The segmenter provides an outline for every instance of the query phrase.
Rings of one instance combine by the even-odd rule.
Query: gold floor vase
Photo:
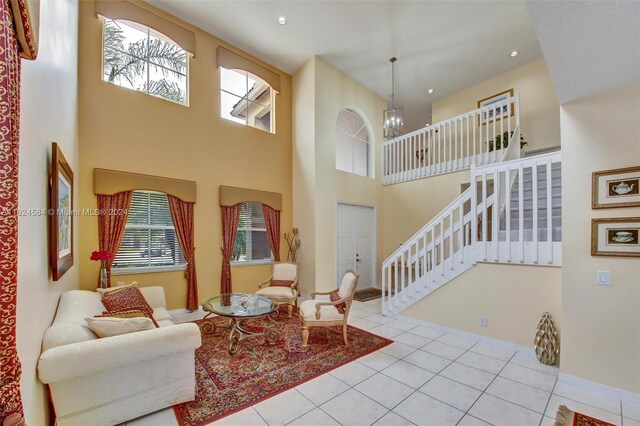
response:
[[[545,311],[542,316],[537,328],[534,344],[536,355],[540,362],[547,365],[553,365],[557,364],[560,347],[559,337],[554,323],[550,313]]]

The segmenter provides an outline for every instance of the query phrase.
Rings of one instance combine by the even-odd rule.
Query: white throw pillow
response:
[[[155,327],[152,320],[146,317],[125,318],[103,317],[96,318],[84,318],[90,328],[99,338],[131,333],[139,331],[154,329]]]

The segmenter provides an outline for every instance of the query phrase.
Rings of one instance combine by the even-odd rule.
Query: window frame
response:
[[[258,76],[244,69],[230,69],[222,66],[218,66],[220,98],[220,117],[225,122],[229,122],[262,131],[268,134],[276,135],[276,103],[275,90],[264,80]],[[254,81],[263,83],[268,88],[269,94],[269,98],[270,130],[266,130],[249,124],[248,118],[242,123],[223,116],[222,105],[222,101],[223,93],[235,98],[239,98],[238,102],[247,102],[247,111],[252,104],[260,106],[268,106],[254,100],[250,99],[249,94],[253,90],[249,86],[249,81],[250,77]],[[227,89],[223,88],[222,82],[223,74],[223,70],[233,72],[240,72],[244,73],[246,92],[241,96]],[[261,98],[262,94],[255,99]]]
[[[111,271],[111,275],[129,275],[145,273],[154,273],[178,271],[184,271],[187,267],[187,263],[185,258],[185,263],[181,264],[158,266],[126,267],[116,267],[114,262]],[[175,222],[173,226],[165,225],[127,224],[125,226],[125,233],[127,229],[154,230],[173,230],[176,234],[176,240],[177,246],[184,259],[184,253],[182,253],[182,248],[178,240],[177,232],[175,230]],[[135,190],[132,192],[155,193],[166,195],[168,194],[159,191],[145,190]],[[151,247],[146,247],[150,254],[151,252]],[[148,210],[150,216],[151,209]],[[173,217],[171,217],[172,221],[173,224]],[[127,222],[130,221],[128,217]]]
[[[273,264],[275,260],[267,234],[267,236],[267,243],[270,254],[271,254],[269,259],[249,260],[231,260],[230,262],[231,266],[241,266],[262,265]],[[237,240],[238,232],[245,231],[247,236],[251,235],[251,231],[263,231],[267,233],[266,224],[264,228],[256,228],[250,227],[241,228],[241,223],[239,220],[238,225],[236,232],[236,241],[234,241],[234,247]],[[247,204],[252,203],[258,205],[262,208],[262,203],[258,202],[246,201],[241,204]],[[264,215],[263,218],[264,221]]]
[[[190,85],[189,71],[190,67],[189,63],[190,53],[172,39],[153,28],[137,22],[124,19],[116,19],[104,17],[103,21],[102,36],[102,64],[101,71],[102,75],[101,80],[106,83],[112,84],[122,88],[147,95],[157,99],[161,99],[184,107],[189,107],[190,101],[189,91]],[[167,43],[170,43],[182,50],[185,56],[185,68],[184,73],[170,69],[160,64],[153,62],[149,57],[144,58],[116,48],[105,46],[105,35],[107,20],[111,21],[116,25],[123,25],[141,32],[146,32],[146,40],[148,45],[152,36]],[[144,62],[147,90],[145,91],[122,85],[114,81],[111,82],[105,79],[105,54],[106,50],[139,60]],[[148,89],[150,80],[150,71],[152,66],[167,72],[176,74],[185,78],[185,99],[184,103],[150,93]]]
[[[373,139],[373,133],[366,117],[363,113],[356,108],[352,107],[345,107],[340,110],[337,117],[336,122],[334,146],[336,148],[335,155],[335,170],[366,178],[375,179],[375,173],[374,150],[375,142]],[[337,149],[338,139],[337,137],[338,133],[350,139],[351,153],[351,170],[346,170],[338,168],[337,162],[338,158],[338,153]],[[366,144],[366,174],[355,173],[355,153],[354,145],[356,141]],[[358,130],[352,129],[352,134],[347,133],[339,129],[338,124],[339,120],[343,120],[347,130],[349,127],[342,115],[345,110],[356,116],[357,115],[363,124]],[[365,129],[369,140],[364,140],[356,136],[363,129]]]

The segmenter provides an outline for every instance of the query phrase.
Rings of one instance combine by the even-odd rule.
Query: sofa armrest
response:
[[[171,326],[70,344],[57,347],[47,350],[41,354],[38,365],[39,379],[46,384],[69,380],[79,377],[91,375],[101,371],[117,368],[121,366],[153,359],[167,355],[190,350],[194,350],[201,346],[201,335],[198,325],[194,323],[185,323]]]
[[[164,289],[162,286],[150,286],[148,287],[139,287],[140,291],[147,302],[152,308],[166,308],[166,303]]]

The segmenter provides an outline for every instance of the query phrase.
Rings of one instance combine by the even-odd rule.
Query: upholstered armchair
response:
[[[297,309],[298,289],[298,267],[296,263],[282,262],[274,263],[271,278],[258,284],[259,290],[255,293],[269,298],[279,305],[287,305],[288,315],[291,319],[293,308]]]
[[[300,316],[302,323],[303,348],[307,346],[310,327],[327,327],[342,326],[343,337],[345,345],[348,344],[347,328],[347,323],[348,315],[358,283],[359,276],[354,270],[348,269],[343,278],[339,289],[329,292],[315,292],[311,294],[312,299],[302,302],[300,309]],[[313,299],[318,295],[329,295],[329,300],[318,301]]]

